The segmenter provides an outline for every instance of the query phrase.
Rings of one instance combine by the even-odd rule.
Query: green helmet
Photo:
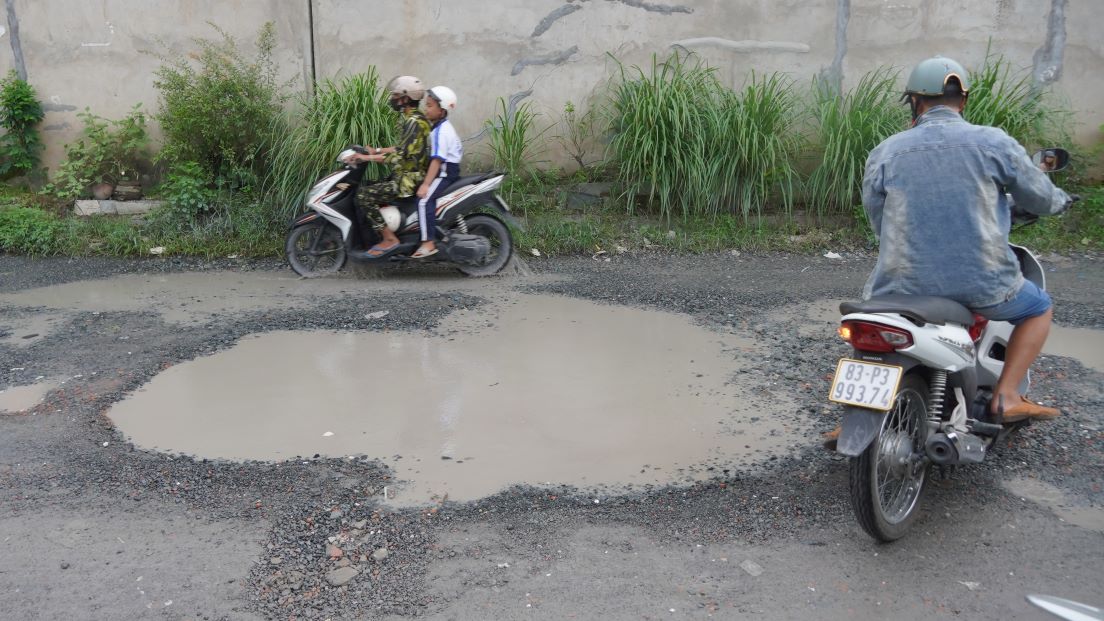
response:
[[[945,94],[946,86],[952,77],[957,79],[963,95],[967,94],[969,90],[968,74],[964,68],[954,60],[939,56],[922,61],[914,68],[909,77],[905,91],[906,95],[941,96]]]

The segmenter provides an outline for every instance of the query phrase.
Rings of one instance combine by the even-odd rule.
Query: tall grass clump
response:
[[[714,201],[705,208],[709,216],[725,210],[726,205],[733,204],[745,219],[754,211],[758,216],[771,199],[777,197],[786,213],[790,213],[799,179],[794,163],[802,147],[802,138],[797,126],[800,113],[797,97],[791,79],[777,73],[758,77],[753,74],[741,91],[724,95],[721,104],[711,116],[711,126],[706,135],[715,142],[705,146],[709,166],[701,183],[712,181]]]
[[[654,54],[648,74],[636,66],[629,73],[621,64],[619,81],[611,85],[609,118],[612,137],[609,147],[616,163],[619,182],[624,192],[627,209],[632,213],[637,195],[647,196],[649,202],[657,205],[661,214],[669,218],[677,210],[682,216],[715,208],[714,182],[711,175],[708,148],[723,141],[715,133],[718,128],[716,113],[710,108],[719,104],[722,89],[713,70],[694,58],[675,52],[661,63]]]
[[[675,52],[661,62],[654,56],[649,74],[634,66],[635,76],[621,67],[620,80],[611,86],[610,108],[611,150],[630,213],[638,196],[645,195],[666,219],[677,213],[681,218],[737,213],[746,218],[753,212],[758,215],[776,198],[787,212],[793,203],[798,177],[794,164],[801,148],[801,135],[797,128],[800,112],[792,82],[781,74],[751,75],[747,85],[735,92],[721,84],[712,69],[693,57]]]
[[[485,130],[488,136],[488,143],[495,168],[503,171],[517,180],[531,180],[535,174],[535,157],[539,154],[540,142],[547,129],[537,129],[538,114],[533,111],[531,103],[525,102],[510,111],[505,99],[499,98],[496,105],[496,111],[493,117],[485,122]]]
[[[818,216],[848,212],[858,201],[866,160],[870,151],[887,137],[906,128],[908,117],[908,107],[900,103],[900,92],[896,87],[898,72],[890,68],[882,67],[865,74],[854,88],[841,95],[818,79],[813,86],[812,115],[821,156],[819,164],[809,176],[805,187],[806,201],[812,203]]]
[[[970,123],[999,127],[1022,144],[1029,148],[1066,144],[1069,140],[1068,124],[1072,115],[1068,108],[1055,99],[1051,92],[1034,84],[1032,73],[1028,69],[1014,70],[1009,62],[1001,55],[995,55],[987,52],[985,61],[981,69],[971,73],[969,94],[964,116]]]
[[[353,144],[377,146],[390,146],[397,140],[399,117],[389,106],[376,69],[370,66],[364,73],[348,76],[337,82],[327,80],[319,85],[313,98],[306,95],[301,96],[298,107],[284,123],[278,124],[273,140],[272,164],[264,182],[266,201],[273,205],[276,217],[287,218],[300,208],[306,190],[321,175],[332,168],[337,154],[347,146]],[[366,173],[379,175],[383,169],[377,168]]]

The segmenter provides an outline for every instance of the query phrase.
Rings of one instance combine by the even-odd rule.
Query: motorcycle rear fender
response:
[[[857,457],[866,449],[877,436],[888,413],[879,411],[848,406],[845,410],[841,423],[841,430],[837,442],[837,452],[850,457]]]
[[[841,429],[837,442],[837,452],[850,457],[857,457],[864,451],[877,436],[888,413],[882,411],[846,406],[841,423]],[[901,366],[905,375],[920,364],[916,360],[897,354],[877,354],[876,361],[881,363]],[[872,355],[856,351],[853,355],[856,359],[874,359]]]
[[[486,192],[466,198],[460,203],[449,208],[447,212],[447,219],[443,224],[450,225],[459,217],[470,215],[477,212],[494,217],[509,226],[519,229],[524,230],[523,225],[513,216],[505,202],[498,195],[491,192]]]

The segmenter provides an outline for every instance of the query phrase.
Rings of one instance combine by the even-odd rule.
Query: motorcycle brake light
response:
[[[911,333],[902,329],[870,322],[856,321],[847,321],[842,324],[838,331],[841,337],[852,345],[856,350],[870,352],[887,353],[913,346],[914,342]]]
[[[976,343],[980,340],[981,336],[989,321],[988,319],[976,313],[973,314],[974,322],[968,329],[968,333],[972,341]]]

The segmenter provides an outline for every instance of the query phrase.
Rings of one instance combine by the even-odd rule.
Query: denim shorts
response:
[[[1018,293],[1010,299],[997,305],[971,309],[975,312],[993,321],[1005,321],[1017,326],[1028,319],[1042,315],[1052,307],[1052,300],[1048,294],[1031,281],[1026,280]]]

